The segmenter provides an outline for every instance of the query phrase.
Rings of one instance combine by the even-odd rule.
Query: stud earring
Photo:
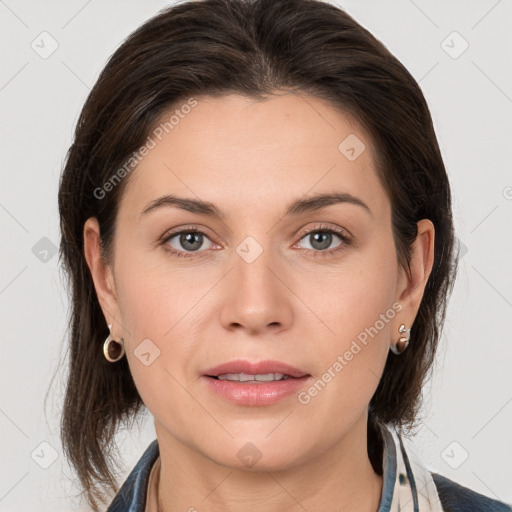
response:
[[[119,342],[113,339],[110,333],[109,334],[104,343],[103,348],[103,352],[105,357],[109,362],[113,363],[118,361],[124,356],[125,352],[124,345],[124,341],[122,337]],[[110,331],[112,326],[112,324],[108,325]]]
[[[404,324],[401,324],[398,330],[401,333],[405,333],[405,335],[400,337],[396,345],[390,345],[390,349],[394,354],[398,355],[402,353],[407,347],[409,343],[410,339],[410,333],[411,329],[406,329]]]

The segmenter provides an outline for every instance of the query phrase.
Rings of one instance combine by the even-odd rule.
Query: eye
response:
[[[314,229],[307,232],[302,236],[301,240],[306,240],[310,246],[307,250],[313,250],[313,257],[322,256],[328,256],[343,250],[350,244],[350,237],[343,230],[321,225],[322,226],[316,226]],[[340,242],[333,248],[329,249],[336,237]]]
[[[186,229],[171,234],[164,239],[162,243],[170,253],[178,257],[192,257],[194,252],[205,252],[199,250],[203,245],[205,240],[208,240],[213,245],[210,239],[203,232],[196,229]]]
[[[311,245],[307,250],[312,252],[313,257],[324,256],[328,256],[343,251],[351,242],[351,238],[344,230],[324,225],[317,225],[314,229],[310,230],[303,234],[300,240],[305,240]],[[168,252],[179,258],[183,257],[187,258],[195,256],[194,253],[206,252],[199,249],[203,248],[204,240],[210,241],[210,246],[205,248],[211,248],[214,244],[205,233],[195,228],[188,228],[171,233],[163,239],[161,243]],[[333,248],[329,249],[336,237],[340,242]]]

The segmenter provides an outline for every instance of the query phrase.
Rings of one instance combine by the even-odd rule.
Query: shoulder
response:
[[[431,472],[442,505],[445,512],[512,512],[512,506],[481,494],[459,484],[438,473]]]

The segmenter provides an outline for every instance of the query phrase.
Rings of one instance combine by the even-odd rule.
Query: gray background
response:
[[[460,269],[432,381],[425,388],[424,420],[413,444],[426,466],[484,494],[512,503],[512,341],[510,332],[512,311],[512,165],[512,0],[460,1],[355,1],[336,2],[378,38],[399,58],[420,83],[429,104],[452,185],[456,226],[462,249]],[[72,498],[77,492],[73,473],[63,457],[58,431],[66,367],[58,367],[65,350],[67,295],[53,251],[59,242],[57,199],[58,178],[81,106],[107,58],[130,32],[168,3],[161,1],[74,0],[65,2],[0,0],[0,106],[1,154],[0,220],[2,229],[0,292],[1,335],[0,385],[0,510],[5,511],[47,511],[90,510]],[[151,416],[147,411],[139,429],[119,434],[125,472],[118,477],[121,484],[155,434]],[[45,408],[44,397],[51,383],[51,392]],[[58,48],[48,57],[53,43]]]

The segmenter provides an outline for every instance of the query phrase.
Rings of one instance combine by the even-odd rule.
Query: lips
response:
[[[252,362],[245,360],[236,360],[224,363],[211,368],[205,371],[204,375],[215,378],[220,375],[231,374],[262,375],[271,374],[281,374],[289,376],[287,377],[299,378],[310,375],[307,372],[282,362],[270,360],[266,360],[258,362]]]
[[[300,369],[285,363],[269,360],[257,362],[252,362],[244,360],[238,360],[222,364],[211,368],[205,371],[201,379],[209,393],[215,396],[239,406],[270,406],[286,399],[290,399],[299,392],[313,379],[311,375]]]

